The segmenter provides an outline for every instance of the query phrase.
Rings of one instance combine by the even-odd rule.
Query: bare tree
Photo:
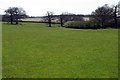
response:
[[[60,22],[62,28],[64,23],[63,20],[64,16],[63,12],[60,16]]]
[[[5,10],[6,15],[9,19],[11,23],[12,24],[13,24],[13,20],[14,10],[10,7],[9,9]]]
[[[99,7],[94,11],[96,12],[92,12],[92,14],[96,21],[100,22],[103,28],[104,26],[105,28],[104,24],[105,22],[113,18],[113,8],[109,7],[106,3],[104,6],[100,7]]]
[[[113,10],[114,18],[114,23],[115,23],[114,27],[117,28],[118,27],[117,23],[118,25],[117,17],[120,16],[120,2],[118,2],[118,4],[113,6]]]
[[[18,19],[26,17],[26,13],[24,9],[16,7],[10,7],[6,10],[5,11],[6,15],[9,19],[12,25],[15,20],[16,24],[18,24]]]
[[[118,9],[117,5],[115,6],[114,7],[114,13],[113,11],[114,15],[114,23],[115,23],[114,27],[117,28],[117,7]]]
[[[26,17],[26,13],[24,9],[15,7],[15,15],[14,13],[15,17],[14,15],[16,23],[17,25],[18,23],[18,19]]]
[[[52,20],[53,12],[48,11],[46,15],[47,15],[48,26],[51,27]]]
[[[118,16],[120,16],[120,2],[119,0],[117,7],[118,5]]]

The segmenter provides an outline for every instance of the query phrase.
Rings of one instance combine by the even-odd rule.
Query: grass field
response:
[[[2,79],[2,23],[0,21],[0,79]]]
[[[117,78],[118,70],[118,30],[116,29],[101,29],[95,30],[71,29],[59,27],[58,28],[56,24],[52,27],[47,27],[46,24],[40,23],[23,23],[23,25],[10,25],[3,23],[3,55],[3,78]]]

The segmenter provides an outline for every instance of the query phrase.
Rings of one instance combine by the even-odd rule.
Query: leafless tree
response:
[[[118,16],[120,16],[120,0],[118,3]]]
[[[12,25],[15,20],[16,24],[18,24],[18,19],[26,17],[26,13],[24,9],[16,7],[10,7],[6,10],[5,11],[6,15],[9,19]]]
[[[48,26],[51,27],[52,20],[53,12],[47,11],[47,12],[46,16],[47,15]]]
[[[114,27],[117,28],[118,27],[117,23],[118,25],[117,17],[120,16],[120,2],[118,2],[118,4],[113,6],[113,10],[114,18],[114,23],[115,23]]]

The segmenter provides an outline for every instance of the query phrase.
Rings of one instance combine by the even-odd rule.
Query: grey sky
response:
[[[8,8],[9,7],[22,7],[26,11],[28,15],[33,16],[43,16],[45,15],[47,11],[51,11],[55,13],[53,14],[61,14],[62,12],[66,12],[78,14],[91,14],[91,12],[95,10],[98,6],[101,6],[105,4],[113,5],[117,4],[120,0],[0,0],[0,6],[1,4],[0,10],[0,14],[4,14],[4,10]]]

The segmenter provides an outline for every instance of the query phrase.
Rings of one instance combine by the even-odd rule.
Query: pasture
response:
[[[2,30],[2,45],[3,43],[2,49],[3,55],[2,53],[3,65],[3,74],[2,72],[3,78],[117,78],[118,72],[118,30],[116,29],[98,29],[94,30],[90,29],[72,29],[60,27],[59,26],[54,24],[53,27],[47,27],[47,25],[43,23],[24,23],[21,25],[9,25],[5,23],[3,23]]]

